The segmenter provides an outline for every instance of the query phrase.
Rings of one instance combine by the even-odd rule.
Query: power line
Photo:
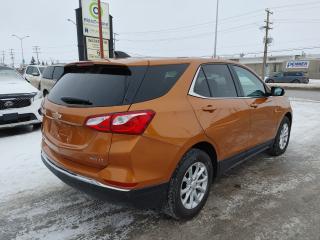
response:
[[[215,32],[212,31],[209,31],[205,32],[191,35],[187,35],[178,37],[166,38],[145,39],[119,39],[120,41],[137,42],[152,42],[167,41],[185,39],[198,38],[202,36],[206,36],[211,35]],[[243,30],[244,27],[254,26],[253,25],[257,26],[257,22],[252,22],[254,23],[245,24],[229,28],[217,31],[220,33],[223,33],[235,31]]]
[[[210,25],[214,24],[217,21],[207,21],[209,22],[205,22],[196,24],[182,26],[180,27],[168,28],[156,30],[132,32],[120,32],[121,35],[138,34],[160,33],[164,32],[181,30],[185,29],[186,30],[197,27],[201,26]],[[233,20],[238,18],[247,17],[248,15],[261,15],[264,9],[255,9],[257,10],[246,12],[241,14],[228,17],[220,19],[220,23],[227,22],[225,21]],[[276,6],[271,7],[274,9],[293,8],[301,6],[316,5],[320,4],[320,2],[318,1],[314,1],[310,2],[295,4],[291,4]],[[258,14],[258,12],[262,12],[260,13]]]

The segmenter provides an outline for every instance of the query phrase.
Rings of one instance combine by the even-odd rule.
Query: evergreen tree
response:
[[[31,65],[35,65],[36,63],[36,61],[32,55],[32,58],[30,64]]]

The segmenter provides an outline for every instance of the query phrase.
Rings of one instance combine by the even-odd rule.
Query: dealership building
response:
[[[292,56],[288,56],[285,55],[281,56],[272,56],[268,57],[267,64],[266,73],[267,71],[267,76],[277,72],[288,71],[301,71],[307,73],[311,79],[320,79],[320,55]],[[234,58],[230,60],[239,62],[251,68],[261,76],[262,74],[262,69],[263,57],[244,57],[242,58]]]

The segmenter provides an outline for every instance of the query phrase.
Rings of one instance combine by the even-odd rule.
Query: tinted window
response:
[[[39,67],[39,69],[41,73],[42,74],[45,68],[46,67]]]
[[[53,79],[52,78],[54,67],[50,66],[46,68],[43,73],[43,78],[49,79]]]
[[[93,67],[68,69],[65,74],[57,83],[51,91],[48,97],[49,100],[57,104],[64,105],[70,105],[72,101],[65,101],[66,98],[71,99],[85,100],[86,104],[73,103],[79,107],[102,107],[124,105],[129,104],[127,98],[128,95],[133,96],[132,92],[136,91],[136,86],[139,85],[145,73],[145,67],[131,67],[133,68],[114,66],[95,66]]]
[[[228,65],[217,64],[214,64],[210,65],[205,65],[203,66],[203,70],[207,79],[212,96],[213,97],[237,97],[237,94],[235,86],[230,72],[227,66]]]
[[[201,96],[207,97],[211,97],[211,95],[209,90],[209,86],[208,85],[207,80],[202,69],[203,68],[201,68],[198,74],[194,87],[193,92]]]
[[[28,67],[26,71],[26,75],[27,74],[31,75],[34,71],[34,67]]]
[[[234,69],[237,75],[240,82],[240,84],[243,90],[245,98],[246,97],[260,97],[265,96],[265,88],[263,84],[254,74],[247,70],[241,67],[235,66],[234,65]]]
[[[134,101],[135,102],[139,102],[151,100],[162,96],[166,94],[173,86],[181,76],[184,72],[188,66],[188,64],[174,64],[172,65],[168,65],[150,66],[142,83]]]
[[[64,68],[62,67],[55,67],[54,70],[53,75],[53,79],[55,80],[59,80],[63,74],[64,72]]]

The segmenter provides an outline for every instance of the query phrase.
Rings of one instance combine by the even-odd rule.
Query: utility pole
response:
[[[5,56],[6,54],[4,50],[3,50],[1,54],[2,56],[2,64],[5,65]]]
[[[15,52],[14,54],[14,49],[9,49],[12,62],[12,68],[14,68],[14,58]]]
[[[267,19],[265,21],[266,24],[261,28],[265,29],[264,47],[263,65],[262,66],[262,79],[264,80],[266,73],[267,60],[268,54],[268,44],[271,43],[271,39],[269,37],[269,30],[273,29],[269,26],[273,24],[274,23],[270,22],[270,15],[274,14],[268,9],[265,10],[267,14]]]
[[[33,46],[33,53],[35,53],[37,57],[37,65],[40,65],[39,58],[40,51],[40,47],[38,46]]]
[[[214,50],[214,58],[218,57],[217,56],[217,42],[218,32],[218,28],[219,12],[219,0],[217,0],[216,13],[215,31],[215,35]]]

